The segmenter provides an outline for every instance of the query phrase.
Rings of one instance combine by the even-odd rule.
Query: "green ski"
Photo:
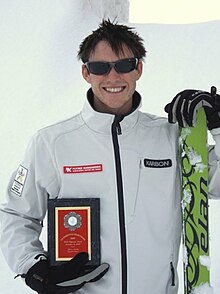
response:
[[[183,225],[183,235],[182,233],[184,257],[183,259],[184,265],[184,294],[209,294],[213,293],[210,284],[210,274],[209,269],[210,265],[209,252],[209,231],[208,208],[208,159],[207,136],[207,126],[205,113],[203,108],[200,108],[197,113],[197,121],[195,127],[188,127],[180,128],[180,143],[181,165],[182,189],[182,203]]]

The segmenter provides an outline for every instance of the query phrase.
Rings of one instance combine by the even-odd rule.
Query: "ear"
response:
[[[139,60],[136,71],[136,76],[137,74],[136,79],[137,80],[139,80],[140,76],[141,77],[143,70],[143,61],[141,60]]]
[[[82,75],[85,80],[89,83],[91,83],[91,79],[90,74],[88,70],[85,65],[82,65]]]

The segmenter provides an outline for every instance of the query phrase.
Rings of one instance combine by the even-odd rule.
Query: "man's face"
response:
[[[132,96],[135,90],[136,86],[136,82],[140,77],[142,73],[142,63],[140,60],[137,67],[138,68],[128,73],[118,73],[113,67],[108,74],[104,75],[96,75],[89,73],[84,64],[82,67],[82,74],[85,80],[90,83],[94,94],[94,107],[96,111],[114,114],[122,114],[126,115],[131,111],[132,107]],[[101,61],[114,62],[123,59],[135,57],[130,50],[126,47],[124,47],[124,52],[119,54],[118,56],[113,52],[109,44],[104,41],[100,41],[97,45],[92,55],[90,56],[89,61]]]

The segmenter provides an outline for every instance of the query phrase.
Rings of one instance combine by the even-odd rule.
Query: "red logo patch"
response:
[[[63,167],[63,171],[65,174],[69,174],[84,173],[98,172],[102,172],[103,168],[102,169],[102,164],[93,164],[91,165],[72,166],[65,166]]]

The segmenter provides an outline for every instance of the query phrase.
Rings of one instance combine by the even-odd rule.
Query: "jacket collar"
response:
[[[111,128],[112,124],[114,121],[116,116],[112,114],[98,112],[93,109],[92,104],[93,98],[93,94],[92,89],[89,89],[87,93],[87,99],[81,112],[81,116],[86,125],[91,129],[99,133],[106,134],[111,134]],[[134,110],[129,114],[124,117],[120,123],[122,134],[128,132],[134,127],[137,122],[139,114],[139,111],[138,111],[141,106],[141,97],[139,93],[135,91],[133,95],[133,104]]]

